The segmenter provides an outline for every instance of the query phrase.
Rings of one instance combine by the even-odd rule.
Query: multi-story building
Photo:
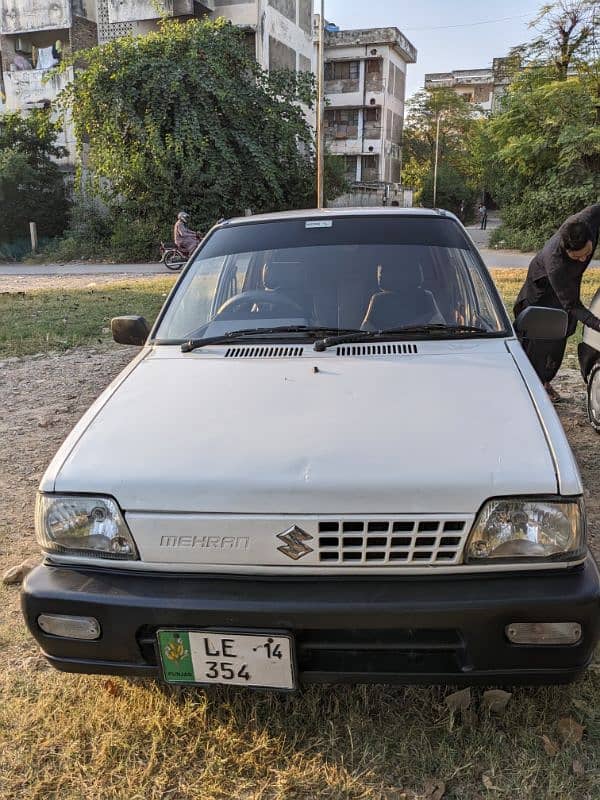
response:
[[[155,29],[160,18],[165,15],[186,19],[208,15],[214,18],[224,17],[247,31],[254,41],[257,61],[265,69],[289,68],[297,70],[310,71],[314,70],[314,47],[312,39],[312,0],[189,0],[98,0],[98,34],[100,43],[125,35],[141,35]]]
[[[202,16],[223,17],[246,30],[254,45],[257,60],[264,69],[290,68],[300,71],[315,71],[315,51],[312,26],[312,0],[255,0],[249,1],[221,0],[0,0],[0,50],[1,54],[0,87],[0,109],[25,111],[36,107],[51,106],[58,94],[72,77],[72,69],[59,77],[48,78],[48,71],[66,54],[126,35],[142,35],[156,29],[159,21],[165,15],[184,20]],[[67,166],[75,161],[75,148],[72,126],[64,121],[63,143],[69,151]]]
[[[513,57],[495,58],[491,68],[468,70],[456,70],[444,73],[429,73],[425,75],[425,89],[434,90],[442,88],[450,89],[470,103],[479,106],[483,113],[495,112],[514,74],[515,70],[519,68],[518,60]]]
[[[4,93],[4,109],[26,111],[34,108],[51,107],[58,94],[72,77],[72,69],[59,76],[49,77],[48,72],[68,54],[97,44],[96,6],[94,0],[30,0],[0,0],[0,40],[1,88]],[[75,146],[72,127],[67,120],[63,120],[60,144],[66,147],[69,154],[63,162],[66,166],[75,158]]]
[[[250,35],[254,37],[256,46],[256,59],[263,68],[270,70],[287,68],[299,71],[314,71],[316,54],[313,39],[313,0],[253,0],[249,2],[231,2],[231,0],[215,0],[214,16],[227,17],[233,24],[246,28]]]
[[[329,151],[334,155],[343,158],[347,178],[355,184],[391,185],[400,183],[401,163],[401,143],[403,129],[407,64],[416,63],[417,50],[396,27],[359,30],[327,30],[325,46],[325,90],[327,101],[325,116],[325,134]]]

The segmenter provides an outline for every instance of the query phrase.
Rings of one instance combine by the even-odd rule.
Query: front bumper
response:
[[[395,578],[375,577],[246,578],[239,576],[182,575],[68,568],[44,564],[29,574],[22,589],[22,609],[29,628],[48,660],[60,670],[85,673],[160,676],[154,641],[157,628],[286,630],[295,636],[300,682],[512,684],[566,683],[576,678],[590,662],[600,634],[600,582],[597,565],[590,555],[583,566],[560,572]],[[580,622],[584,638],[574,646],[516,646],[507,641],[504,628],[511,622],[561,622]],[[103,635],[96,641],[81,641],[50,636],[41,631],[36,620],[41,613],[92,616],[99,621]]]

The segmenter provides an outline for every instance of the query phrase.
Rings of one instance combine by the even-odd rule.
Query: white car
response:
[[[428,210],[344,209],[246,217],[217,224],[191,259],[151,330],[140,316],[113,320],[116,341],[145,347],[86,413],[57,453],[40,484],[35,529],[46,560],[25,581],[22,600],[28,626],[51,664],[65,671],[155,676],[177,684],[225,684],[291,690],[307,682],[555,683],[573,680],[590,662],[599,634],[600,576],[587,547],[582,482],[558,417],[522,349],[492,281],[465,229],[452,214]],[[552,309],[528,309],[517,322],[522,336],[548,338],[565,336],[566,314]]]
[[[600,333],[585,326],[582,341],[579,346],[579,361],[583,377],[587,385],[587,395],[588,417],[593,428],[600,434]],[[600,289],[596,294],[590,306],[590,310],[596,315],[600,315]]]

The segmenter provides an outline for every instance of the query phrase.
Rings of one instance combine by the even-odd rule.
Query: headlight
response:
[[[471,563],[492,559],[504,559],[513,561],[543,559],[552,560],[576,560],[585,556],[585,515],[582,500],[558,501],[539,499],[508,499],[490,500],[482,509],[469,538],[466,551],[466,561]]]
[[[38,542],[45,551],[70,555],[80,555],[105,559],[136,560],[138,556],[134,542],[117,504],[113,499],[104,497],[66,496],[38,494],[36,502],[35,524]]]

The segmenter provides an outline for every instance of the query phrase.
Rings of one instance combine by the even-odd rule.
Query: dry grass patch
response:
[[[443,702],[446,690],[425,688],[341,687],[312,688],[296,696],[248,694],[225,689],[208,691],[168,689],[153,683],[63,675],[44,670],[36,672],[9,669],[1,681],[5,702],[0,711],[0,782],[3,798],[30,798],[37,800],[94,800],[107,797],[120,800],[205,799],[318,800],[378,800],[382,798],[423,797],[427,782],[434,779],[445,784],[447,798],[507,797],[513,800],[599,797],[598,748],[600,744],[600,677],[592,672],[576,687],[516,691],[505,714],[497,716],[482,709],[479,692],[474,691],[470,710],[454,715]],[[560,717],[574,717],[587,729],[583,742],[561,746],[557,725]],[[544,735],[559,746],[558,755],[550,756],[544,750]],[[578,778],[573,772],[573,760],[581,763],[585,774]]]

